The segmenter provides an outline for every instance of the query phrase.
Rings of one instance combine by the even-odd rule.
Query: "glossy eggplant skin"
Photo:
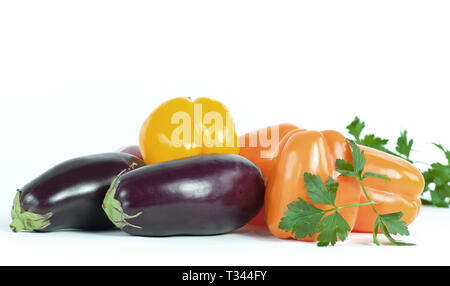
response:
[[[103,211],[101,207],[104,197],[113,179],[123,171],[128,171],[146,165],[143,161],[129,154],[114,152],[80,157],[66,161],[50,169],[23,187],[16,196],[12,212],[13,220],[11,227],[12,231],[27,230],[32,230],[45,232],[68,228],[72,228],[88,230],[100,230],[112,228],[112,224]],[[43,223],[38,223],[44,219],[48,219]]]
[[[247,224],[259,211],[263,205],[265,186],[264,179],[258,167],[242,156],[229,154],[219,154],[215,155],[204,155],[149,165],[122,175],[113,183],[105,198],[103,207],[112,221],[120,228],[129,234],[143,236],[203,235],[212,235],[230,232]],[[117,209],[121,209],[121,213],[117,213]]]

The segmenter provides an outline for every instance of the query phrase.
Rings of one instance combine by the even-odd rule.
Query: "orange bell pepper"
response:
[[[215,100],[207,98],[199,98],[192,102],[190,98],[184,98],[180,97],[168,101],[162,104],[150,114],[141,127],[140,136],[140,148],[144,161],[149,164],[178,159],[204,154],[221,153],[226,153],[239,154],[238,138],[235,129],[234,122],[227,108],[221,103]]]
[[[268,177],[272,168],[273,160],[278,154],[278,147],[280,142],[286,134],[292,130],[298,130],[299,128],[292,124],[285,123],[281,124],[270,126],[239,136],[240,148],[239,156],[240,155],[245,157],[257,165],[260,169],[267,184]],[[272,131],[278,133],[272,135]],[[275,146],[271,145],[275,143]]]
[[[261,168],[266,168],[265,176],[268,180],[265,202],[265,219],[268,227],[273,234],[283,238],[294,236],[279,229],[278,225],[284,213],[287,209],[287,205],[299,197],[310,202],[307,196],[307,191],[304,185],[303,174],[307,172],[320,175],[324,180],[330,176],[339,183],[339,188],[336,203],[342,205],[368,202],[358,182],[354,178],[340,177],[335,168],[335,159],[342,159],[352,162],[351,150],[345,138],[336,131],[307,131],[299,129],[290,130],[280,142],[277,156],[259,160],[254,156],[259,152],[258,148],[254,148],[251,158],[249,150],[240,154],[246,156]],[[381,151],[364,146],[359,146],[364,153],[366,158],[365,171],[384,175],[390,177],[389,181],[372,178],[364,178],[364,185],[370,197],[377,202],[374,206],[380,214],[399,212],[404,213],[402,219],[408,226],[418,214],[421,206],[420,195],[424,187],[424,180],[422,174],[409,162]],[[375,214],[370,205],[340,210],[354,232],[372,232],[376,218]],[[315,240],[316,237],[309,237],[304,240]],[[270,166],[269,170],[265,166]]]
[[[355,178],[345,177],[340,177],[335,167],[335,163],[336,159],[343,159],[352,162],[351,148],[343,135],[335,131],[314,131],[292,130],[282,140],[279,147],[279,153],[274,164],[269,178],[265,196],[265,219],[270,232],[276,236],[282,238],[294,237],[294,235],[279,228],[279,224],[287,209],[287,205],[295,200],[299,197],[311,203],[305,187],[304,173],[312,173],[320,176],[325,180],[331,176],[339,185],[335,202],[337,206],[340,206],[359,203],[361,190],[359,183]],[[357,217],[358,208],[347,208],[339,211],[352,229],[355,224]],[[307,237],[301,240],[314,241],[317,239],[317,234],[312,237]],[[315,207],[323,209],[327,207],[316,203],[312,203]]]
[[[287,133],[292,130],[298,130],[299,128],[294,125],[285,123],[283,124],[275,125],[264,128],[239,136],[240,148],[239,155],[240,155],[248,159],[258,166],[264,177],[266,184],[274,161],[273,159],[278,155],[279,145],[280,142]],[[261,226],[265,225],[264,216],[264,207],[258,214],[258,215],[249,222],[250,225],[257,225]]]

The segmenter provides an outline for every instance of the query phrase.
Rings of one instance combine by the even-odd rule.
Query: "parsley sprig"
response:
[[[396,151],[392,151],[387,148],[387,146],[389,139],[382,138],[377,136],[373,134],[367,134],[361,138],[361,134],[365,127],[365,122],[361,121],[357,115],[354,120],[346,127],[349,133],[354,137],[354,141],[358,144],[370,147],[397,156],[406,160],[412,163],[410,156],[411,151],[413,143],[414,143],[413,139],[409,140],[408,139],[406,130],[401,131],[399,137],[397,141]]]
[[[301,239],[307,236],[312,236],[318,233],[318,246],[336,245],[338,238],[343,242],[351,229],[347,222],[338,211],[345,208],[373,204],[374,202],[359,204],[340,206],[336,206],[335,201],[338,188],[338,184],[330,176],[324,185],[320,175],[314,175],[310,173],[305,173],[304,178],[308,192],[311,202],[330,206],[330,208],[322,209],[316,207],[305,200],[300,198],[288,205],[288,209],[284,214],[286,215],[281,220],[279,226],[280,229],[293,233],[296,239]],[[330,213],[330,214],[324,218],[325,213]]]
[[[384,175],[364,171],[365,162],[364,151],[361,152],[359,148],[355,142],[348,140],[352,149],[353,163],[340,159],[336,160],[337,171],[341,172],[341,176],[357,178],[361,185],[368,202],[338,206],[335,202],[339,184],[330,176],[324,184],[320,175],[316,175],[309,173],[304,173],[305,188],[306,186],[308,196],[311,202],[328,206],[329,208],[321,209],[316,207],[304,199],[299,198],[288,205],[288,209],[284,214],[285,216],[280,220],[279,228],[293,234],[295,239],[300,239],[317,234],[318,246],[322,246],[335,245],[338,240],[344,241],[347,237],[351,229],[344,217],[338,212],[342,209],[370,205],[377,216],[374,226],[373,241],[376,245],[380,245],[377,235],[380,230],[393,245],[412,245],[394,239],[391,234],[409,235],[409,232],[404,221],[401,221],[402,213],[400,212],[388,214],[379,214],[374,206],[377,202],[371,199],[364,186],[363,179],[370,177],[386,180],[390,179]]]
[[[450,152],[441,145],[439,144],[433,143],[436,147],[440,149],[445,155],[447,159],[447,165],[438,162],[432,163],[428,169],[422,173],[424,177],[425,181],[425,185],[424,192],[430,191],[431,201],[422,198],[422,202],[425,204],[430,204],[439,207],[449,207],[450,203]]]
[[[434,143],[432,144],[444,153],[447,159],[447,164],[444,164],[437,162],[430,164],[425,163],[429,168],[424,171],[422,171],[425,181],[424,193],[429,192],[430,194],[431,200],[427,199],[422,196],[422,203],[439,207],[450,207],[450,151],[440,144]],[[408,138],[406,130],[401,131],[396,143],[395,151],[391,151],[387,147],[389,140],[384,138],[378,137],[373,134],[368,134],[362,137],[361,134],[365,127],[365,123],[357,117],[347,126],[348,133],[352,135],[356,143],[362,145],[374,148],[399,157],[408,161],[411,163],[424,163],[418,161],[413,161],[410,157],[414,140]]]
[[[364,179],[371,177],[386,180],[390,180],[387,176],[369,172],[363,172],[365,163],[366,163],[363,150],[362,152],[354,141],[348,140],[349,144],[352,149],[352,154],[354,163],[352,164],[347,161],[339,159],[336,160],[336,170],[341,173],[341,176],[350,177],[354,177],[359,181],[366,198],[369,202],[374,202],[368,194],[363,182]],[[393,245],[414,245],[409,243],[405,243],[394,239],[391,234],[409,235],[409,232],[405,222],[401,220],[403,213],[399,212],[387,214],[380,214],[372,203],[371,207],[377,216],[374,227],[373,234],[373,240],[376,245],[380,245],[377,236],[379,230],[384,234]]]

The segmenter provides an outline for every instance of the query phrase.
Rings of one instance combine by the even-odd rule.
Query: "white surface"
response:
[[[413,159],[430,162],[445,159],[430,143],[434,141],[450,147],[449,119],[450,71],[450,3],[445,1],[134,1],[0,1],[0,216],[0,264],[137,264],[310,264],[406,264],[450,264],[449,245],[450,210],[425,208],[411,227],[411,237],[406,239],[419,245],[411,248],[373,247],[367,235],[352,235],[349,241],[334,248],[317,248],[312,244],[281,240],[254,231],[211,237],[189,237],[154,239],[130,237],[119,232],[103,233],[60,232],[49,234],[21,233],[16,235],[8,231],[9,213],[15,190],[57,163],[76,156],[111,151],[123,146],[137,143],[140,126],[147,115],[162,102],[175,96],[214,97],[228,106],[241,133],[281,122],[290,122],[309,129],[335,129],[345,133],[345,126],[358,114],[367,124],[367,130],[395,141],[400,129],[406,129],[415,141]]]
[[[371,234],[352,233],[345,242],[340,242],[334,247],[318,247],[313,243],[277,239],[262,227],[246,227],[233,233],[218,236],[153,238],[131,236],[119,230],[87,233],[76,231],[61,231],[50,233],[12,233],[7,226],[8,220],[1,219],[0,240],[0,264],[13,265],[172,265],[337,265],[449,265],[450,249],[446,240],[450,235],[449,221],[450,213],[449,209],[425,208],[415,222],[410,226],[411,236],[404,241],[416,243],[416,246],[400,247],[385,245],[377,247],[371,243]],[[387,243],[386,239],[380,235],[380,242]]]

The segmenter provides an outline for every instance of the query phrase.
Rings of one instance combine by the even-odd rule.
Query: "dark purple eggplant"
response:
[[[67,228],[72,228],[90,230],[99,230],[111,228],[114,226],[107,217],[101,207],[105,195],[114,178],[123,171],[131,170],[146,165],[143,161],[132,155],[117,152],[86,156],[68,160],[52,168],[29,183],[17,192],[11,213],[12,217],[11,229],[15,232],[22,230],[47,231],[52,231]]]
[[[149,165],[119,176],[113,182],[105,197],[103,208],[112,222],[124,231],[133,235],[146,236],[200,235],[212,235],[230,232],[247,224],[259,211],[263,206],[265,186],[263,177],[257,166],[242,156],[227,154],[205,155]]]

